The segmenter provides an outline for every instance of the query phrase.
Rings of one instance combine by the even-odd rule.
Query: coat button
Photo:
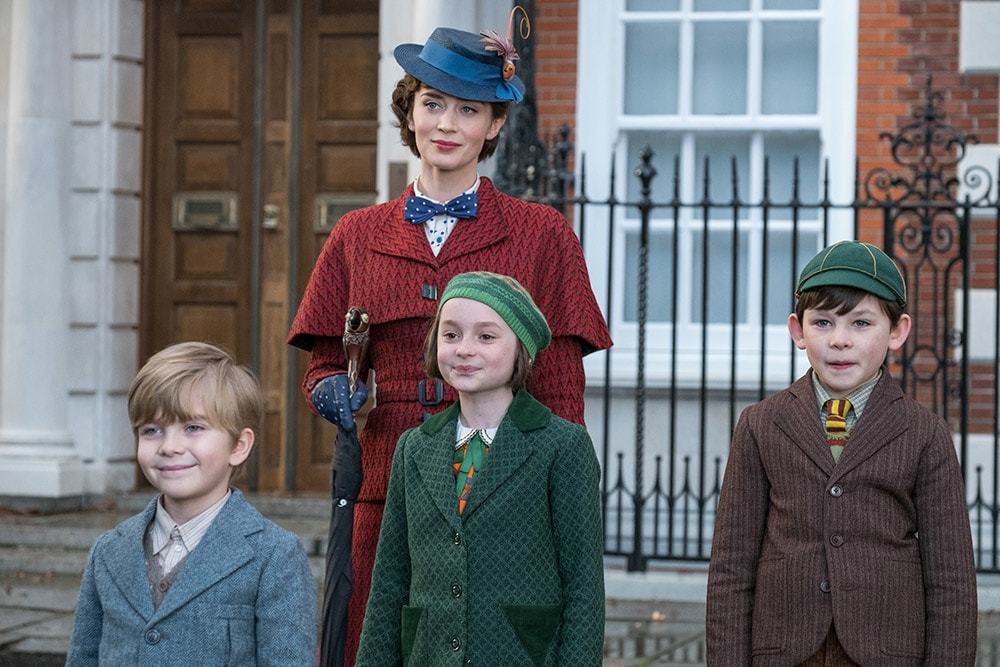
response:
[[[146,632],[144,637],[147,644],[154,645],[158,643],[161,639],[161,635],[159,631],[155,629],[151,629]]]
[[[834,497],[839,498],[843,493],[843,488],[839,485],[835,485],[830,488],[830,495]]]
[[[170,584],[167,580],[163,580],[158,583],[158,587],[159,591],[164,592],[169,588]]]
[[[838,534],[834,535],[830,538],[830,543],[835,547],[839,547],[843,545],[845,540],[843,536]]]
[[[831,586],[828,580],[825,579],[820,582],[819,586],[820,590],[824,593],[830,593],[831,589]]]
[[[451,586],[451,591],[454,598],[459,598],[462,594],[462,589],[460,585],[456,583]]]
[[[438,297],[437,287],[428,283],[424,283],[421,287],[421,294],[422,298],[433,301],[436,301]]]
[[[459,638],[456,637],[451,639],[451,646],[452,650],[456,652],[460,650],[461,646],[461,642],[460,642]]]
[[[452,536],[452,541],[454,545],[460,545],[461,543],[461,534],[456,530],[454,530]]]

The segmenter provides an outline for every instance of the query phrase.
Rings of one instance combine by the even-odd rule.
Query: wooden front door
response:
[[[171,343],[197,339],[219,344],[258,371],[266,398],[266,413],[250,468],[249,486],[263,491],[327,491],[334,429],[310,413],[298,388],[308,356],[285,346],[286,330],[322,242],[341,211],[374,202],[378,41],[378,0],[157,0],[147,5],[143,252],[142,275],[141,360]]]

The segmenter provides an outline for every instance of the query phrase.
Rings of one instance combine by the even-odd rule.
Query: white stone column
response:
[[[66,178],[70,137],[70,11],[63,0],[13,0],[10,5],[10,26],[5,174],[0,208],[4,209],[0,271],[0,496],[59,497],[82,493],[83,470],[67,425],[67,369],[79,361],[68,356],[68,292],[65,241],[69,211]]]

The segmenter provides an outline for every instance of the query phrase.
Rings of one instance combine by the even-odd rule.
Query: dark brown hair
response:
[[[889,319],[892,328],[895,328],[905,311],[905,307],[894,301],[883,299],[866,291],[846,286],[821,286],[801,293],[796,301],[795,314],[800,323],[804,323],[804,314],[806,310],[813,309],[831,310],[842,316],[853,310],[866,296],[873,296],[879,303],[882,310]]]
[[[415,156],[420,157],[414,132],[410,129],[408,125],[413,109],[416,93],[423,87],[430,88],[411,75],[407,74],[398,81],[392,94],[391,109],[396,117],[402,143],[408,147]],[[486,140],[477,160],[482,161],[493,155],[499,143],[500,133],[495,138]],[[491,119],[503,118],[507,116],[510,102],[488,102],[492,115]]]
[[[424,344],[424,367],[429,378],[443,380],[437,359],[438,351],[437,338],[439,330],[441,307],[438,311],[432,323]],[[517,356],[514,363],[512,375],[508,384],[514,394],[525,387],[531,368],[531,358],[525,345],[518,339]]]

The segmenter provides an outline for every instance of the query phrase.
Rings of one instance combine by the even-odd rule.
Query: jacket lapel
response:
[[[398,199],[394,201],[389,215],[382,217],[379,223],[371,232],[367,246],[374,252],[403,258],[437,267],[438,263],[431,250],[423,226],[409,223],[403,217],[404,200],[413,194],[412,182]]]
[[[812,371],[810,370],[786,390],[791,397],[783,407],[776,419],[776,426],[811,460],[828,476],[833,472],[835,463],[829,451],[817,412],[817,401],[812,384]]]
[[[478,213],[476,218],[460,220],[442,247],[437,259],[442,266],[451,261],[462,256],[479,251],[488,246],[504,241],[509,236],[509,229],[504,220],[496,190],[488,178],[482,177],[478,191]],[[424,239],[424,246],[429,245]]]
[[[476,474],[469,501],[462,515],[463,521],[467,521],[472,514],[501,486],[525,464],[534,451],[530,431],[546,426],[551,416],[551,412],[525,391],[520,391],[515,396],[507,413],[498,430],[492,447],[482,472]]]
[[[152,596],[149,587],[149,577],[146,569],[143,543],[146,530],[153,518],[159,495],[152,499],[143,512],[118,526],[102,555],[103,565],[112,576],[112,580],[127,601],[141,618],[148,620],[154,612]]]
[[[899,414],[891,408],[891,404],[901,399],[904,393],[886,369],[867,402],[862,416],[852,429],[849,439],[835,470],[838,477],[842,477],[894,440],[909,427],[906,420],[900,418]]]
[[[255,553],[246,540],[246,536],[262,530],[263,523],[259,515],[251,511],[239,490],[235,490],[198,545],[191,553],[173,585],[154,615],[158,618],[164,618],[183,606],[193,598],[252,559]]]
[[[452,469],[456,428],[459,409],[457,401],[444,411],[427,420],[419,429],[424,437],[417,447],[413,447],[411,456],[418,472],[420,481],[447,522],[455,528],[459,527],[458,502],[455,489],[455,480]]]

